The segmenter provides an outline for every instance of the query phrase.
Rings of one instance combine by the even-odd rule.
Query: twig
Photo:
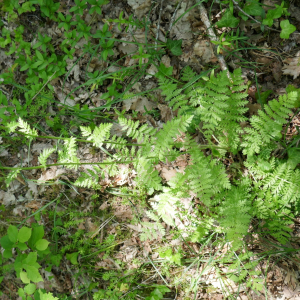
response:
[[[180,7],[183,0],[180,1],[180,2],[175,9],[175,10],[171,19],[168,31],[169,33],[169,35],[172,29],[173,25],[177,12],[178,8]]]
[[[215,34],[211,24],[208,18],[207,12],[206,9],[200,1],[199,3],[199,8],[201,20],[202,20],[206,27],[211,41],[218,41],[218,39]],[[218,60],[220,65],[221,69],[222,70],[227,72],[227,76],[231,81],[231,77],[224,58],[223,55],[219,54],[216,54]],[[214,49],[216,49],[216,46],[214,46]]]
[[[115,217],[113,216],[111,217],[105,221],[105,222],[101,224],[97,231],[91,236],[91,239],[93,239],[106,225]]]
[[[157,43],[159,35],[160,26],[161,16],[162,10],[162,6],[163,0],[161,0],[160,7],[158,22],[156,37],[155,44],[155,50],[157,50]]]
[[[10,94],[1,88],[0,87],[0,91],[3,91],[1,92],[7,96],[10,96]]]

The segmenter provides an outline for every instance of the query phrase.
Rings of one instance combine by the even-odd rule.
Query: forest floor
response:
[[[265,290],[260,292],[247,287],[247,280],[243,283],[237,283],[225,276],[229,268],[226,264],[215,263],[230,250],[227,244],[215,246],[213,240],[204,244],[188,242],[182,237],[175,238],[171,228],[166,225],[166,236],[144,241],[140,239],[141,228],[137,221],[149,222],[146,212],[151,202],[151,195],[140,199],[135,182],[135,173],[124,164],[119,166],[124,172],[100,179],[101,191],[71,186],[80,172],[90,168],[87,164],[75,171],[53,166],[45,170],[24,170],[6,189],[3,181],[0,192],[1,236],[5,235],[8,225],[25,221],[28,226],[37,221],[44,226],[47,239],[63,250],[60,265],[47,269],[43,264],[41,271],[44,281],[37,284],[48,292],[53,292],[60,300],[72,296],[77,299],[92,299],[93,292],[118,286],[119,298],[110,299],[128,299],[128,294],[142,287],[144,291],[131,299],[144,299],[156,285],[166,286],[170,289],[163,297],[150,299],[277,299],[300,299],[300,279],[299,257],[275,256],[261,260],[258,266],[265,281]],[[43,130],[43,136],[60,136],[54,131],[64,129],[76,137],[80,132],[76,125],[63,128],[62,124],[75,124],[74,116],[65,114],[58,123],[55,117],[64,105],[93,111],[95,124],[116,120],[120,114],[140,123],[159,128],[176,116],[164,100],[158,87],[156,74],[162,69],[175,79],[179,79],[182,70],[188,66],[198,73],[214,68],[217,74],[220,70],[216,49],[207,33],[207,29],[200,16],[199,8],[190,0],[177,1],[125,0],[112,0],[102,7],[102,14],[94,18],[86,11],[80,16],[91,28],[92,33],[103,27],[105,19],[110,25],[108,29],[115,41],[107,60],[100,60],[97,52],[93,58],[82,50],[88,44],[83,37],[74,47],[73,57],[67,60],[68,73],[51,81],[55,102],[45,108],[48,118],[41,118],[38,124]],[[261,30],[261,24],[250,20],[241,20],[236,28],[223,27],[214,29],[218,37],[224,34],[219,46],[229,71],[241,68],[245,83],[248,87],[249,116],[255,115],[264,103],[285,93],[288,86],[300,87],[300,68],[296,62],[300,54],[300,9],[298,1],[291,1],[289,6],[290,22],[299,30],[287,39],[280,38],[279,21],[272,26],[272,30]],[[8,167],[37,165],[38,157],[43,150],[57,145],[57,141],[38,138],[29,145],[3,135],[0,139],[0,145],[11,145],[0,149],[1,164]],[[35,33],[46,34],[52,38],[52,46],[57,47],[63,42],[63,29],[58,27],[58,23],[43,17],[42,12],[37,10],[20,15],[17,23],[24,26],[24,39],[31,42],[36,38]],[[120,87],[114,85],[117,80],[113,75],[89,91],[85,87],[87,73],[107,69],[107,73],[114,73],[123,68],[133,67],[145,63],[145,71],[138,73],[136,82],[124,78]],[[168,49],[161,59],[162,66],[147,63],[147,55],[134,58],[128,54],[144,51],[136,43],[144,43],[144,48],[156,45],[155,39],[163,43],[167,43],[166,32],[170,40],[179,41],[181,52],[175,56],[176,50]],[[107,158],[109,149],[99,152],[90,144],[79,143],[77,155],[83,163],[97,163]],[[180,170],[184,170],[188,163],[189,157],[182,156],[175,161],[157,165],[157,170],[166,183]],[[5,275],[1,284],[2,299],[22,299],[14,295],[18,292],[19,280],[12,273]],[[148,24],[139,28],[128,29],[111,21],[119,18],[121,11],[126,20],[131,14],[140,20],[146,17]],[[255,253],[261,253],[280,248],[272,242],[258,239],[249,241],[249,250]],[[221,20],[222,12],[217,2],[208,1],[205,5],[212,25]],[[4,50],[0,50],[0,71],[4,72],[13,66],[17,57],[13,55],[6,55]],[[120,99],[109,108],[103,108],[108,98],[112,99],[134,82],[127,92],[138,95],[127,100]],[[104,248],[98,254],[94,254],[88,267],[84,257],[96,248],[87,246],[95,238]],[[300,114],[291,121],[287,135],[295,134],[300,125]],[[61,0],[59,12],[66,14],[75,4],[68,0]],[[1,91],[9,96],[16,95],[18,88],[3,84]],[[300,236],[300,217],[291,226],[295,238]],[[197,204],[192,196],[183,204],[190,208],[191,214]],[[26,84],[23,74],[19,71],[16,75],[16,81],[21,87]],[[160,256],[169,246],[174,249],[168,261]],[[112,134],[122,136],[120,126],[114,122]],[[3,22],[7,29],[13,31],[17,26],[15,22]],[[273,6],[282,2],[274,0],[265,0],[263,4]],[[65,253],[77,253],[76,260],[66,259]],[[300,249],[300,241],[288,245],[294,249]],[[48,162],[55,164],[58,157],[51,155]],[[131,189],[132,194],[128,196],[124,187]],[[232,170],[230,156],[226,165]],[[51,121],[58,124],[56,128],[50,126]],[[57,202],[49,203],[58,198]]]

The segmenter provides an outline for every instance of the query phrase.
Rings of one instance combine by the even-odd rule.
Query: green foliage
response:
[[[293,33],[296,29],[296,27],[294,25],[290,24],[289,20],[284,20],[280,22],[280,26],[282,30],[280,34],[280,37],[286,39],[288,39],[291,33]]]
[[[263,108],[250,118],[247,117],[247,88],[243,82],[241,70],[237,68],[230,76],[225,72],[208,76],[208,71],[197,75],[190,67],[186,67],[178,80],[171,79],[173,68],[160,64],[156,76],[163,99],[178,115],[158,129],[137,121],[120,112],[118,122],[124,132],[122,136],[111,135],[112,123],[86,125],[96,113],[79,104],[71,108],[64,103],[54,118],[47,111],[47,107],[54,102],[51,80],[66,75],[67,61],[72,59],[80,39],[84,38],[86,43],[82,49],[84,54],[92,58],[96,55],[106,63],[114,53],[113,49],[115,41],[108,22],[117,22],[119,29],[142,28],[147,27],[148,23],[135,20],[130,15],[126,20],[121,12],[118,19],[105,20],[103,27],[92,35],[90,26],[82,18],[88,9],[93,18],[102,14],[102,6],[108,2],[104,0],[75,1],[75,5],[65,14],[57,12],[61,2],[50,0],[30,0],[20,4],[16,1],[5,1],[5,5],[0,4],[2,10],[11,21],[23,13],[33,11],[39,6],[43,16],[58,22],[63,32],[63,40],[60,46],[53,46],[51,38],[38,32],[36,41],[24,41],[25,26],[17,26],[12,33],[4,27],[1,31],[0,46],[6,50],[6,55],[14,54],[18,57],[12,67],[0,75],[3,84],[16,85],[10,99],[0,91],[0,117],[9,132],[20,132],[30,141],[39,137],[37,129],[31,124],[39,124],[43,117],[49,126],[63,134],[63,145],[59,142],[56,149],[45,149],[38,158],[40,165],[44,170],[48,167],[47,160],[52,153],[58,152],[57,164],[76,170],[80,164],[75,137],[70,135],[60,117],[67,112],[88,122],[72,121],[71,126],[80,127],[83,142],[91,143],[109,156],[98,165],[87,168],[74,182],[75,186],[103,191],[104,187],[98,183],[105,177],[114,178],[122,172],[119,163],[128,163],[128,173],[136,174],[135,183],[141,193],[138,197],[155,194],[150,200],[151,210],[147,211],[148,220],[140,222],[140,241],[163,239],[169,226],[179,236],[184,232],[188,241],[197,242],[205,240],[213,231],[223,235],[233,251],[242,252],[246,235],[252,234],[249,229],[252,219],[256,220],[253,231],[261,236],[270,236],[278,243],[287,244],[291,232],[290,225],[300,199],[299,151],[296,139],[292,141],[286,140],[283,130],[295,107],[299,107],[299,90],[292,87],[287,88],[287,94],[268,102],[264,94]],[[115,235],[110,235],[101,243],[77,227],[87,219],[88,213],[70,211],[58,213],[52,233],[56,237],[72,232],[58,253],[50,253],[49,242],[44,238],[44,227],[32,224],[32,228],[9,226],[7,233],[0,241],[3,251],[3,261],[13,260],[12,267],[25,286],[18,290],[19,297],[25,299],[57,299],[51,294],[36,288],[36,283],[42,280],[40,273],[41,261],[45,258],[50,266],[58,265],[64,254],[74,267],[80,264],[82,256],[90,256],[100,252],[110,253],[108,249],[116,245]],[[135,96],[125,91],[122,82],[136,73],[133,67],[129,69],[125,68],[109,74],[104,70],[87,73],[88,78],[84,85],[92,92],[106,81],[112,81],[101,98],[107,102],[103,108],[110,109],[113,104]],[[256,269],[258,262],[243,253],[238,255],[236,261],[226,260],[232,264],[230,278],[239,284],[247,280],[247,285],[256,290],[262,290],[262,282]],[[104,272],[102,279],[109,282],[106,290],[101,289],[93,294],[93,299],[135,299],[139,291],[126,292],[133,279],[126,281],[120,271]],[[262,21],[262,25],[273,26],[274,20],[289,15],[283,3],[268,11],[266,17],[260,1],[252,0],[241,4],[244,11]],[[172,163],[184,153],[189,160],[183,172],[178,172],[169,182],[161,178],[157,164]],[[151,62],[159,55],[150,47],[138,43],[138,51],[130,57],[138,60],[139,67],[144,67],[147,60]],[[237,27],[240,20],[233,12],[233,6],[231,2],[220,20],[215,24],[219,27]],[[218,53],[227,46],[233,47],[246,38],[231,34],[222,34],[219,41],[214,42],[218,47]],[[159,253],[169,264],[183,265],[183,251],[174,252],[170,247]],[[191,197],[201,204],[199,210],[195,207],[197,217],[191,216],[180,201]],[[175,57],[181,55],[182,40],[167,39],[165,46]],[[147,300],[160,300],[170,290],[164,286],[155,286],[155,290],[143,297]],[[286,20],[281,20],[281,38],[287,38],[297,29]],[[22,170],[21,166],[11,170],[5,177],[7,188]],[[194,222],[181,231],[174,228],[185,217]],[[25,77],[23,86],[14,84],[17,71]],[[197,131],[201,137],[201,146],[191,135]],[[247,16],[239,11],[239,17],[246,20]],[[72,90],[68,96],[73,99],[75,95]]]
[[[216,23],[216,24],[219,28],[222,27],[230,27],[234,28],[237,27],[240,21],[239,19],[235,18],[230,10],[228,8],[224,14],[221,19],[221,20]]]
[[[4,250],[2,256],[4,263],[9,259],[14,260],[13,267],[16,273],[17,278],[21,279],[22,283],[26,284],[26,287],[18,289],[18,294],[23,300],[32,299],[28,295],[34,295],[36,299],[59,299],[53,297],[51,293],[48,293],[47,296],[43,296],[44,292],[40,289],[37,290],[35,284],[43,280],[40,274],[39,270],[42,266],[37,262],[50,253],[48,246],[49,242],[45,239],[43,239],[44,233],[44,226],[33,223],[31,228],[26,227],[24,226],[19,229],[15,226],[11,225],[8,227],[7,234],[0,239],[0,243]],[[16,248],[15,254],[14,256],[11,249]],[[2,269],[4,275],[6,270]]]
[[[165,293],[170,292],[169,288],[168,288],[165,286],[161,286],[157,285],[153,291],[151,292],[150,296],[146,297],[145,300],[159,300],[163,298]]]
[[[171,51],[171,53],[175,55],[176,56],[180,56],[182,53],[181,47],[182,45],[182,40],[175,40],[167,39],[166,47]]]
[[[254,115],[250,120],[251,127],[246,127],[245,130],[246,134],[244,138],[245,141],[242,144],[243,149],[243,153],[250,156],[261,151],[262,146],[270,147],[270,143],[274,145],[276,141],[280,140],[282,136],[281,131],[282,131],[282,127],[285,123],[290,113],[292,113],[291,109],[295,106],[295,103],[297,99],[297,92],[291,92],[287,95],[281,95],[278,101],[274,99],[274,100],[268,102],[268,105],[265,106],[265,111],[259,109],[257,117]]]
[[[160,251],[159,253],[161,258],[164,258],[168,260],[171,264],[173,263],[179,265],[179,266],[183,264],[181,262],[182,254],[179,250],[177,253],[173,254],[173,252],[171,248],[170,248],[164,251]]]
[[[282,1],[281,5],[274,4],[276,8],[272,9],[269,9],[266,16],[261,3],[257,0],[252,0],[250,1],[245,1],[244,6],[240,1],[239,4],[240,8],[247,14],[251,16],[257,18],[255,19],[262,23],[261,28],[263,32],[264,28],[264,24],[270,27],[273,25],[275,19],[279,19],[283,16],[290,16],[285,5],[285,1]],[[238,26],[240,19],[235,17],[233,13],[233,6],[231,1],[229,7],[225,12],[220,20],[215,24],[219,27],[229,27],[234,28]],[[289,23],[289,20],[281,20],[280,25],[282,30],[280,34],[280,38],[288,39],[291,33],[292,33],[296,30],[295,26]],[[239,10],[238,14],[244,21],[248,20],[248,16]]]
[[[145,25],[144,24],[138,20],[134,20],[132,15],[129,16],[128,19],[124,19],[123,16],[124,12],[122,11],[121,10],[119,17],[119,19],[109,19],[109,22],[113,22],[118,24],[118,27],[120,31],[121,29],[121,24],[125,24],[125,32],[127,32],[130,25],[131,26],[134,28],[134,27],[141,28]]]
[[[276,8],[274,9],[269,9],[267,13],[266,17],[263,21],[263,24],[268,26],[272,26],[274,21],[274,19],[279,19],[283,14],[287,16],[289,15],[286,8],[284,8],[284,1],[283,1],[280,6],[276,4],[274,4]]]

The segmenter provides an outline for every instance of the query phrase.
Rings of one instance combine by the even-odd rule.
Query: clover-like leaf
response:
[[[16,243],[18,239],[18,230],[16,226],[10,225],[7,232],[9,239],[11,242]]]
[[[49,244],[49,242],[48,241],[44,239],[41,239],[36,242],[35,246],[37,250],[42,251],[46,250]]]
[[[18,235],[18,241],[22,243],[24,243],[28,241],[31,235],[32,228],[31,230],[31,228],[23,227],[19,230]]]
[[[37,283],[38,282],[43,281],[43,280],[38,270],[35,266],[28,265],[24,265],[24,269],[26,270],[28,279],[29,279],[33,282]]]
[[[233,28],[238,26],[240,20],[234,17],[230,10],[228,9],[223,16],[220,21],[219,20],[216,24],[219,28],[222,27],[229,27]]]
[[[169,50],[176,56],[180,56],[182,53],[181,47],[182,45],[182,40],[174,40],[168,39],[166,45]]]
[[[264,10],[259,2],[254,0],[255,1],[246,1],[246,3],[243,9],[247,14],[254,16],[261,16],[264,12]]]
[[[281,34],[280,32],[280,37],[286,39],[288,39],[291,33],[293,33],[296,29],[296,27],[294,25],[290,24],[289,20],[285,20],[280,22],[280,26],[282,29]]]
[[[26,284],[26,283],[30,283],[30,279],[28,277],[26,272],[22,271],[20,273],[20,277],[22,281],[22,282]]]
[[[66,257],[69,261],[70,259],[70,261],[73,265],[77,265],[78,263],[77,259],[79,252],[73,252],[75,253],[66,254]]]
[[[29,283],[24,289],[27,294],[30,295],[34,293],[36,289],[36,285],[31,283]]]

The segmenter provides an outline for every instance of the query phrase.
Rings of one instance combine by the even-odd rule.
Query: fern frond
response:
[[[183,71],[181,78],[182,81],[187,81],[185,82],[191,81],[191,79],[195,77],[197,74],[189,67],[191,66],[188,66],[184,68]]]
[[[106,148],[109,149],[116,149],[120,150],[124,148],[125,148],[127,142],[124,138],[120,137],[117,137],[115,134],[110,140],[110,141],[106,143]]]
[[[92,174],[89,174],[81,172],[81,174],[77,179],[74,184],[76,186],[88,188],[92,188],[96,190],[99,189],[100,185],[98,184],[99,178],[99,177],[96,173],[92,172]],[[90,169],[89,171],[91,171]]]
[[[52,153],[56,151],[55,150],[54,148],[50,148],[48,149],[44,149],[43,151],[40,155],[38,159],[39,163],[46,168],[46,166],[47,160]]]
[[[259,109],[258,116],[254,116],[250,119],[250,123],[253,128],[245,128],[244,142],[240,145],[245,148],[243,149],[243,153],[250,156],[255,153],[259,153],[262,147],[268,145],[271,141],[275,141],[281,138],[282,127],[286,122],[286,121],[289,116],[297,98],[297,92],[291,92],[287,95],[281,95],[278,100],[274,100],[270,101],[265,107],[265,112]]]
[[[13,170],[7,175],[5,179],[6,187],[8,188],[10,184],[17,176],[21,169],[15,169]]]
[[[86,136],[90,136],[92,133],[92,131],[90,127],[82,126],[80,126],[81,132],[82,130],[82,135],[86,137]]]
[[[151,203],[153,209],[163,221],[167,224],[171,226],[174,226],[175,222],[174,221],[176,214],[176,203],[179,199],[173,195],[173,194],[168,191],[162,193],[154,198],[157,201]]]
[[[65,140],[64,147],[63,145],[63,150],[58,151],[59,159],[59,163],[63,164],[66,163],[74,163],[74,165],[66,165],[67,168],[73,169],[77,170],[79,162],[80,162],[78,157],[77,156],[76,141],[74,137],[72,137],[70,138]]]
[[[199,146],[191,137],[187,135],[185,141],[183,145],[186,150],[190,155],[191,160],[191,164],[186,167],[184,175],[177,175],[176,177],[180,178],[180,185],[182,190],[186,189],[195,193],[196,193],[200,200],[206,205],[212,205],[212,200],[214,196],[224,189],[229,189],[231,186],[228,179],[227,175],[223,167],[218,165],[215,160],[213,160],[209,157],[205,157]]]
[[[96,189],[97,182],[95,182],[93,178],[90,178],[86,173],[86,175],[79,177],[74,183],[74,185],[80,187],[91,188]]]
[[[149,160],[143,157],[140,157],[134,164],[134,165],[139,176],[137,178],[138,182],[147,187],[148,188],[152,188],[155,190],[160,190],[162,189],[161,182],[161,178],[159,175],[157,170],[154,170],[153,165]]]
[[[242,242],[242,238],[247,234],[251,218],[250,211],[249,188],[242,185],[238,187],[234,187],[227,192],[221,195],[224,196],[224,200],[221,204],[220,208],[220,214],[224,217],[220,220],[220,224],[225,232],[229,241],[233,241],[233,247],[236,248],[240,246]]]
[[[16,129],[19,125],[19,123],[14,121],[7,123],[6,126],[8,129],[9,133],[15,132]]]
[[[94,146],[99,147],[101,147],[104,141],[105,140],[109,138],[111,127],[114,125],[112,124],[100,124],[100,126],[96,127],[92,133],[92,130],[88,127],[80,126],[83,136],[89,137],[86,139],[92,141]]]
[[[289,164],[285,163],[280,163],[273,172],[268,174],[263,181],[264,189],[270,189],[273,195],[281,197],[281,202],[284,206],[296,201],[296,200],[300,199],[300,174],[299,169],[293,170]]]
[[[174,142],[173,138],[176,138],[176,135],[186,131],[187,128],[190,124],[193,118],[193,116],[185,115],[187,116],[182,116],[179,118],[177,118],[167,122],[164,126],[162,130],[161,130],[155,135],[156,141],[155,146],[154,155],[157,155],[160,160],[163,160],[165,156],[169,154],[168,152],[172,149]]]
[[[162,91],[162,93],[161,94],[166,96],[165,101],[168,101],[177,96],[180,94],[181,94],[182,90],[177,88],[177,84],[174,84],[173,81],[164,77],[160,77],[159,80],[159,86]]]
[[[135,122],[129,119],[123,118],[125,117],[120,117],[119,120],[120,125],[126,130],[127,130],[127,136],[128,136],[134,139],[137,139],[138,143],[148,140],[156,131],[156,129],[145,124],[138,128],[139,126],[139,121]]]
[[[140,235],[140,237],[141,241],[152,240],[156,239],[160,236],[164,236],[165,234],[165,230],[161,223],[157,223],[143,222],[141,223],[142,227],[142,232]]]
[[[245,99],[248,95],[244,91],[246,90],[246,86],[241,83],[241,70],[236,69],[233,74],[233,82],[230,82],[227,77],[226,72],[222,72],[215,77],[212,75],[209,81],[201,81],[197,87],[189,92],[190,101],[191,105],[196,107],[194,114],[199,115],[200,119],[203,123],[204,134],[209,141],[212,135],[216,136],[218,140],[222,140],[222,145],[229,149],[236,150],[240,144],[240,140],[239,136],[242,131],[240,123],[247,120],[244,114],[249,109],[245,107],[247,102]]]
[[[31,129],[28,123],[20,118],[18,120],[18,126],[20,127],[20,131],[26,134],[30,138],[38,136],[38,134],[36,130],[35,129]]]

